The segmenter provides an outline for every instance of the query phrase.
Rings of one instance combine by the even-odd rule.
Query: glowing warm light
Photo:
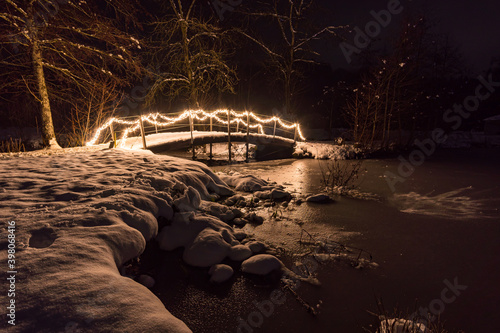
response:
[[[228,121],[219,117],[221,114],[226,116],[226,120],[229,113],[234,118],[229,122],[232,124],[237,123],[249,128],[258,129],[260,134],[265,134],[262,124],[267,124],[274,122],[287,129],[296,129],[298,137],[305,142],[305,138],[301,132],[300,125],[296,123],[288,125],[279,118],[275,116],[265,119],[259,117],[253,113],[247,111],[240,113],[230,110],[217,110],[210,113],[202,110],[188,110],[176,117],[170,117],[157,113],[152,113],[144,116],[134,121],[126,121],[114,117],[105,122],[102,126],[98,128],[94,136],[86,145],[89,146],[96,144],[103,130],[109,127],[115,123],[125,125],[130,125],[130,127],[126,128],[120,140],[120,147],[124,147],[125,141],[128,137],[130,133],[133,133],[140,129],[140,120],[159,127],[166,127],[186,119],[190,117],[199,121],[204,121],[210,118],[215,120],[221,124],[228,125]],[[252,118],[258,124],[250,125],[242,119],[240,119],[245,117]]]

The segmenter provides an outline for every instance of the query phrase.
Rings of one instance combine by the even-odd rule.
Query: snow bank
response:
[[[362,150],[353,146],[349,144],[339,145],[333,142],[298,142],[295,147],[294,156],[301,157],[311,157],[317,159],[338,159],[336,160],[352,159],[362,153]]]
[[[451,133],[447,134],[445,142],[440,145],[442,148],[455,149],[459,149],[475,147],[496,147],[500,146],[500,135],[487,135],[483,132],[463,131],[456,131]]]
[[[7,240],[7,221],[16,221],[16,280],[21,281],[16,296],[16,324],[11,331],[34,331],[81,332],[102,331],[154,332],[190,332],[185,324],[170,314],[159,300],[146,287],[119,273],[120,266],[143,252],[147,242],[158,235],[157,217],[162,216],[169,222],[172,234],[162,233],[159,237],[163,248],[169,249],[190,244],[184,256],[186,261],[196,265],[203,260],[197,255],[209,248],[213,242],[225,244],[224,250],[210,255],[221,258],[226,256],[236,241],[231,228],[216,218],[193,213],[205,200],[210,201],[215,197],[232,195],[233,191],[203,164],[165,156],[156,156],[149,152],[114,149],[99,151],[61,150],[53,155],[51,151],[28,154],[19,154],[15,157],[2,156],[0,163],[1,172],[0,179],[0,219],[2,239]],[[8,303],[7,294],[1,294],[0,301],[3,305]],[[6,262],[7,252],[1,251],[0,260]],[[183,224],[191,228],[182,228]]]

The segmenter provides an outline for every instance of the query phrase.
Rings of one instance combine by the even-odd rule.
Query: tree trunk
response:
[[[61,148],[57,142],[54,128],[47,87],[44,74],[42,56],[37,34],[36,27],[29,21],[32,24],[29,24],[32,41],[32,58],[34,69],[35,78],[37,83],[38,97],[40,104],[41,127],[42,137],[45,146],[52,148]]]

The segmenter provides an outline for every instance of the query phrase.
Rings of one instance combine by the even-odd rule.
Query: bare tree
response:
[[[301,88],[298,81],[303,75],[304,64],[316,64],[314,58],[320,54],[312,48],[312,42],[328,36],[337,36],[336,30],[345,28],[341,26],[337,26],[311,27],[309,15],[315,1],[311,0],[274,0],[265,5],[259,12],[250,12],[249,15],[257,18],[267,18],[272,20],[277,26],[280,38],[279,44],[274,40],[266,41],[260,40],[243,31],[241,33],[262,47],[262,48],[271,58],[273,67],[275,68],[279,78],[282,83],[284,105],[286,112],[292,112],[294,99],[295,95]]]
[[[367,74],[363,75],[360,84],[354,88],[352,96],[346,105],[346,115],[351,125],[354,139],[366,147],[373,148],[388,149],[391,143],[396,142],[400,145],[404,145],[403,130],[408,130],[412,132],[420,116],[419,110],[426,84],[434,71],[435,61],[435,52],[430,46],[435,44],[423,17],[403,21],[401,33],[391,46],[391,53],[376,59],[377,64]],[[397,131],[398,138],[396,141],[393,134]],[[411,141],[411,135],[406,141],[408,145]]]
[[[93,93],[96,82],[107,80],[113,81],[118,86],[127,84],[129,78],[141,73],[141,66],[134,53],[140,46],[139,41],[119,27],[126,26],[131,23],[136,8],[133,3],[110,0],[103,1],[37,0],[21,1],[7,0],[0,3],[1,60],[0,65],[8,70],[8,75],[2,76],[1,89],[25,89],[32,95],[39,105],[42,135],[45,145],[58,147],[52,118],[51,101],[58,100],[67,100],[74,95],[88,95]]]
[[[116,83],[110,80],[100,82],[95,82],[89,93],[89,97],[71,100],[71,110],[67,121],[68,127],[65,132],[66,142],[68,146],[84,146],[89,140],[94,131],[92,129],[94,124],[98,125],[103,123],[116,112],[121,98],[123,96],[116,86]]]
[[[199,4],[197,0],[184,1],[180,0],[170,0],[170,13],[156,24],[153,43],[155,50],[153,58],[160,71],[147,98],[150,104],[161,95],[165,95],[171,98],[180,97],[185,99],[191,107],[200,107],[200,101],[206,99],[206,95],[213,91],[221,92],[225,91],[234,92],[233,88],[237,81],[236,72],[226,63],[228,45],[231,42],[227,32],[222,31],[219,27],[195,15],[195,6]]]

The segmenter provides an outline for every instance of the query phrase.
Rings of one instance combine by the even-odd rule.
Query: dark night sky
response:
[[[433,1],[425,0],[400,0],[401,4],[404,8],[403,13],[397,16],[402,17],[406,14],[416,13],[416,9],[425,8],[425,12],[435,19],[438,25],[438,31],[448,33],[457,46],[461,49],[466,61],[476,73],[488,69],[492,56],[500,56],[500,2],[496,0],[437,0]],[[373,19],[370,15],[371,10],[377,11],[387,8],[388,0],[360,0],[346,1],[318,0],[321,5],[329,8],[332,12],[333,20],[329,21],[337,25],[342,24],[348,24],[364,28],[365,24]],[[335,47],[337,55],[330,61],[334,67],[348,67],[340,52],[338,47]],[[388,33],[391,29],[397,28],[398,24],[393,22],[385,29]]]

